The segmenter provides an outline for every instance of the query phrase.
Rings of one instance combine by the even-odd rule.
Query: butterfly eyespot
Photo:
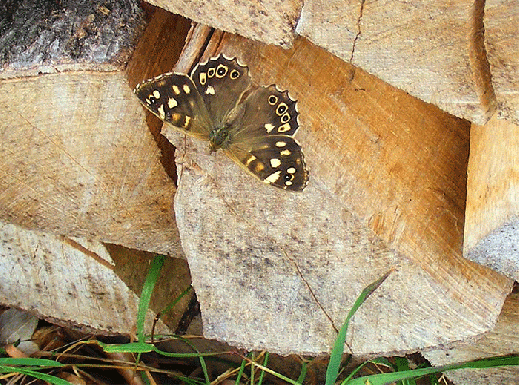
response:
[[[268,99],[269,104],[271,105],[275,105],[277,103],[278,99],[275,95],[270,95]]]
[[[235,79],[236,79],[240,76],[240,72],[238,70],[234,69],[233,69],[230,74],[230,78],[234,80]]]
[[[157,103],[158,99],[159,98],[154,97],[153,95],[149,95],[147,99],[146,98],[146,103],[151,106],[152,106]]]
[[[287,105],[284,103],[280,103],[277,108],[276,111],[276,113],[280,116],[284,114],[287,110]]]
[[[286,113],[281,116],[281,122],[283,123],[287,123],[290,119],[290,115],[287,113]]]
[[[221,64],[217,67],[216,71],[216,75],[218,78],[222,78],[223,77],[227,74],[228,69],[229,68]]]
[[[207,76],[210,78],[214,77],[214,76],[216,72],[215,68],[209,68],[207,72]]]

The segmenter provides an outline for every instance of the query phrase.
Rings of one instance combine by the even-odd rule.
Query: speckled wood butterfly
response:
[[[267,87],[251,87],[251,79],[248,73],[248,67],[238,63],[236,58],[230,59],[220,55],[194,67],[190,76],[176,73],[167,73],[139,84],[134,91],[145,107],[164,121],[170,123],[182,132],[209,141],[211,152],[221,149],[232,159],[247,171],[266,183],[286,190],[299,191],[304,189],[308,180],[308,174],[300,145],[293,137],[298,128],[298,114],[296,101],[290,98],[287,91],[281,91],[274,85]]]

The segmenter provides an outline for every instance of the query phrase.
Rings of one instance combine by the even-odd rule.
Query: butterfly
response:
[[[162,120],[171,124],[180,131],[191,136],[208,141],[211,152],[221,149],[228,156],[248,172],[266,183],[285,190],[302,191],[308,182],[308,173],[301,148],[293,136],[298,129],[298,119],[297,102],[289,97],[288,91],[280,91],[276,85],[252,87],[248,67],[239,63],[237,59],[219,55],[195,66],[189,75],[177,73],[166,73],[137,85],[134,92],[145,107]]]

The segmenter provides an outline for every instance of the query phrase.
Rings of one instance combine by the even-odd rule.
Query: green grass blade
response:
[[[302,364],[301,372],[297,380],[298,385],[299,384],[303,384],[304,381],[306,377],[307,371],[307,364],[308,363],[304,362]]]
[[[38,366],[51,367],[59,367],[64,365],[59,362],[53,360],[37,358],[0,358],[0,365],[8,365],[25,366],[40,367]]]
[[[137,354],[142,353],[148,353],[156,350],[153,345],[143,342],[136,342],[124,344],[106,344],[100,341],[95,342],[107,353],[133,353]]]
[[[164,262],[165,256],[161,255],[156,255],[152,261],[151,265],[146,278],[140,297],[137,319],[137,337],[139,342],[145,342],[144,328],[144,324],[147,310],[148,310],[152,292],[154,288],[158,278],[159,274]]]
[[[368,383],[372,385],[384,385],[399,381],[418,378],[430,374],[434,374],[452,370],[468,368],[477,369],[506,366],[519,366],[519,356],[509,356],[505,357],[497,357],[471,361],[468,362],[452,364],[435,367],[431,367],[393,373],[382,373],[355,379],[346,383],[349,385],[364,385]]]
[[[404,357],[398,357],[398,356],[393,359],[395,359],[395,363],[394,367],[396,372],[399,372],[411,370],[409,366],[409,361]],[[410,379],[406,379],[401,381],[396,385],[416,385],[416,382],[414,378]]]
[[[161,314],[165,314],[172,310],[173,307],[186,295],[192,290],[193,290],[192,286],[190,285],[181,293],[165,308],[161,311]]]
[[[271,369],[253,361],[250,361],[251,365],[253,365],[266,372],[290,384],[295,385],[300,385],[299,383],[279,373],[278,373]]]
[[[359,296],[347,316],[344,323],[341,328],[335,341],[334,347],[333,347],[326,373],[326,385],[333,385],[337,379],[338,375],[345,343],[346,335],[350,320],[358,309],[365,301],[382,283],[389,275],[391,271],[389,271],[377,280],[366,287]]]
[[[265,372],[263,371],[261,371],[257,384],[260,385],[262,384]],[[265,356],[263,363],[264,364],[262,365],[266,367],[268,362],[269,357],[269,353],[267,352],[266,351]]]
[[[40,373],[40,372],[20,367],[12,367],[8,366],[0,365],[0,373],[17,373],[22,374],[42,380],[46,381],[54,385],[73,385],[69,382],[54,376],[44,373]]]
[[[240,385],[241,381],[241,376],[242,378],[245,368],[246,364],[246,360],[243,359],[238,373],[237,376],[235,383],[235,385]]]

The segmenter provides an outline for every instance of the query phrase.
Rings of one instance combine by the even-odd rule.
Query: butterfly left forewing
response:
[[[134,91],[143,105],[162,120],[171,124],[183,132],[207,140],[213,124],[212,120],[204,104],[203,100],[189,76],[181,74],[173,73],[167,73],[146,81],[138,85]]]

